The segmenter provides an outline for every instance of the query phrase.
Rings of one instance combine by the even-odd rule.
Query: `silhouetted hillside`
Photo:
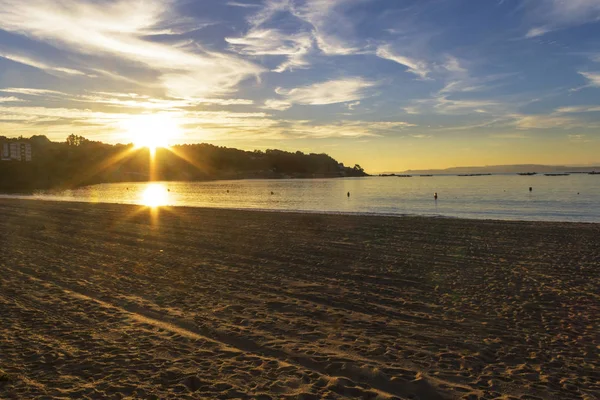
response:
[[[10,139],[0,136],[0,142],[20,140],[32,143],[33,162],[0,161],[0,191],[28,191],[38,189],[61,189],[99,183],[154,180],[181,181],[258,178],[323,178],[367,175],[358,164],[352,168],[344,166],[326,154],[306,154],[298,151],[294,153],[277,150],[256,151],[246,151],[207,144],[197,144],[174,146],[169,149],[157,149],[153,169],[149,163],[150,156],[148,148],[137,149],[132,145],[113,145],[91,141],[79,136],[71,135],[64,143],[50,142],[45,136],[35,136],[29,139]]]

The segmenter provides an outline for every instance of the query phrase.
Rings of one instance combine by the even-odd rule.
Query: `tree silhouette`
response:
[[[67,145],[72,146],[80,146],[85,143],[89,142],[89,140],[82,136],[72,134],[67,137],[66,141]]]
[[[23,140],[31,144],[33,158],[32,162],[0,161],[0,191],[29,191],[39,189],[59,189],[101,183],[133,181],[145,181],[150,180],[149,149],[137,149],[132,145],[112,145],[86,139],[82,136],[70,134],[63,143],[51,142],[46,136],[38,135]],[[345,167],[327,154],[321,154],[283,151],[275,149],[248,151],[205,144],[176,145],[169,149],[157,149],[152,177],[157,180],[176,181],[197,181],[222,179],[273,178],[323,178],[366,175],[363,169],[358,164],[353,168]]]

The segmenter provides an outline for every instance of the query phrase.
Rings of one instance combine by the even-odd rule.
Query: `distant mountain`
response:
[[[596,166],[560,166],[546,165],[525,164],[521,165],[504,165],[482,166],[478,166],[456,167],[444,169],[414,170],[407,170],[400,173],[405,174],[464,174],[487,173],[518,173],[535,172],[539,173],[560,172],[583,172],[600,171],[600,165]]]

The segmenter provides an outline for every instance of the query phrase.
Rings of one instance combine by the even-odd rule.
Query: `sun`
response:
[[[163,147],[168,148],[171,140],[180,135],[181,129],[173,116],[168,114],[145,114],[132,117],[124,123],[124,127],[128,136],[135,146],[139,148],[144,147],[149,148],[151,152],[155,152],[157,148]]]

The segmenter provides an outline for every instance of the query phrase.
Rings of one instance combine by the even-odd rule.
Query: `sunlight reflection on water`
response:
[[[169,204],[169,192],[165,185],[160,183],[152,183],[147,186],[141,195],[141,204],[150,207],[154,208],[162,206],[165,206]]]
[[[389,177],[322,179],[241,180],[237,181],[128,183],[100,184],[63,192],[39,193],[33,196],[1,196],[57,200],[135,204],[157,208],[161,206],[214,207],[223,208],[370,214],[439,216],[484,219],[531,220],[600,222],[600,177],[591,175],[575,174],[561,177],[502,175],[471,177],[443,176],[403,178]],[[433,195],[437,192],[439,197],[436,202]]]

